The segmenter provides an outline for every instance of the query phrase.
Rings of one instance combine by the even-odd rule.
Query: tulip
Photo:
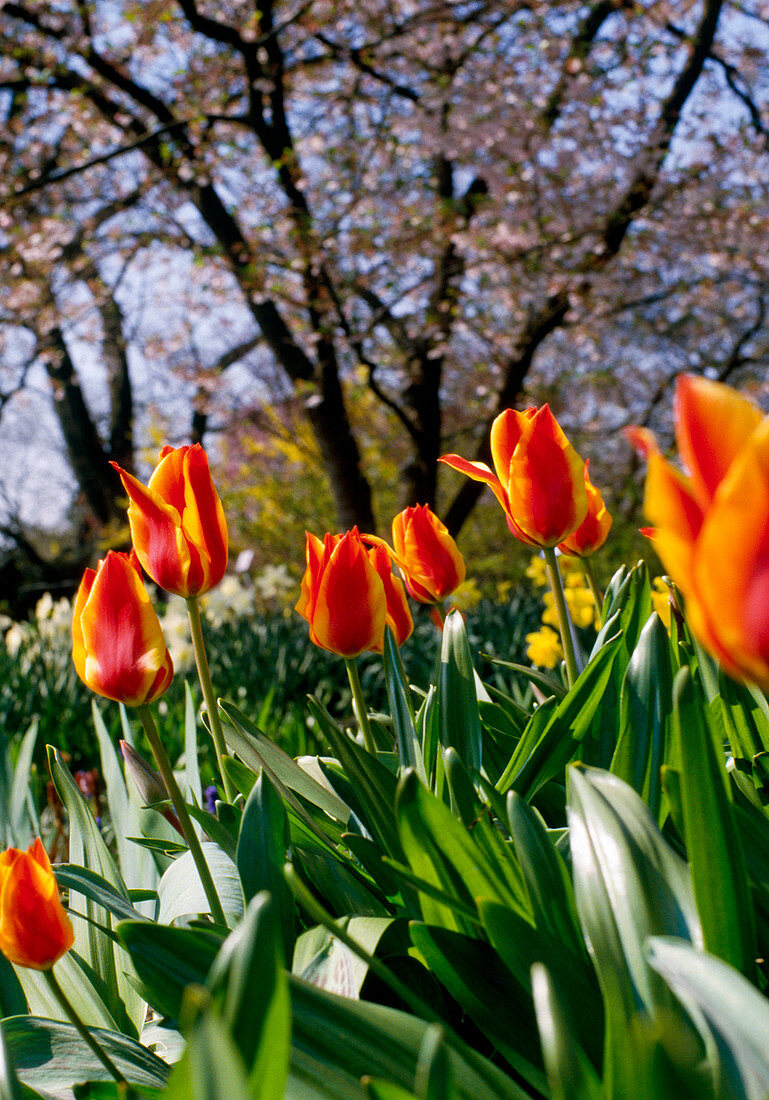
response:
[[[174,449],[166,446],[161,452],[159,462],[146,487],[129,473],[112,463],[119,474],[130,501],[128,516],[134,548],[144,570],[164,590],[187,598],[204,594],[217,585],[223,577],[227,565],[228,543],[226,523],[221,503],[210,476],[207,456],[204,450],[198,444]]]
[[[685,472],[680,472],[664,458],[649,432],[633,430],[627,434],[648,459],[644,508],[653,525],[648,531],[666,570],[685,597],[687,613],[693,632],[731,675],[769,689],[769,421],[752,402],[725,385],[694,376],[678,377],[674,409],[676,440]]]
[[[393,575],[387,551],[381,546],[365,546],[357,527],[343,535],[326,534],[323,541],[308,532],[306,538],[306,570],[301,583],[301,594],[295,610],[310,624],[310,638],[317,645],[349,660],[366,651],[380,651],[383,647],[385,624],[390,626],[399,645],[408,637],[413,626],[402,582]]]
[[[508,409],[493,421],[490,442],[494,472],[485,463],[470,461],[453,454],[443,456],[439,460],[475,480],[487,483],[504,509],[509,528],[516,538],[529,545],[551,549],[576,531],[588,514],[588,501],[585,486],[584,465],[546,404],[538,408],[529,408],[524,412]]]
[[[73,945],[74,934],[71,922],[60,901],[56,880],[41,840],[37,838],[26,852],[13,848],[0,853],[0,951],[15,965],[43,971],[49,970]]]
[[[448,530],[427,505],[406,508],[395,517],[392,524],[393,545],[397,562],[403,573],[407,589],[415,600],[428,604],[441,602],[458,588],[464,581],[466,572],[464,560]]]
[[[584,471],[585,486],[588,504],[587,516],[579,527],[566,539],[559,544],[559,549],[565,554],[585,558],[593,554],[605,543],[613,521],[607,510],[600,491],[592,484],[588,473],[589,462],[585,462]]]
[[[166,691],[173,677],[173,664],[167,649],[160,624],[142,580],[135,554],[126,554],[110,551],[94,570],[86,569],[78,592],[73,615],[73,658],[77,673],[90,689],[107,698],[134,706],[151,702]]]

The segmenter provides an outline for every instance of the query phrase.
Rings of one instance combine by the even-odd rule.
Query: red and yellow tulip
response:
[[[589,512],[585,484],[584,465],[547,405],[532,407],[523,412],[509,409],[499,415],[492,425],[490,442],[494,471],[484,463],[471,461],[454,454],[446,455],[439,460],[475,480],[487,483],[504,509],[510,530],[520,541],[533,546],[553,548],[576,531]]]
[[[731,675],[769,688],[769,421],[751,401],[723,384],[692,376],[679,377],[675,397],[675,432],[684,473],[675,468],[662,455],[649,432],[630,429],[629,437],[649,460],[644,507],[653,527],[648,530],[665,568],[685,597],[687,616],[695,634]]]
[[[410,635],[413,625],[403,583],[393,575],[389,555],[382,545],[366,546],[356,528],[342,535],[326,534],[323,541],[308,532],[306,538],[306,568],[296,609],[309,623],[311,640],[320,647],[350,659],[366,651],[379,651],[383,648],[385,625],[391,626],[398,646]]]
[[[585,486],[588,504],[587,516],[578,528],[566,539],[559,544],[559,549],[565,554],[584,558],[593,554],[605,543],[613,521],[606,507],[599,489],[594,486],[589,477],[589,461],[586,460],[584,470]]]
[[[406,508],[395,517],[392,524],[393,547],[398,565],[403,573],[407,589],[414,599],[422,603],[428,604],[441,602],[454,592],[464,581],[466,573],[465,562],[454,540],[445,526],[427,505]]]
[[[78,676],[95,692],[110,699],[134,706],[151,702],[166,691],[173,679],[173,663],[167,649],[161,627],[142,580],[136,555],[110,551],[94,570],[86,569],[77,595],[73,617],[73,658]]]
[[[75,939],[72,925],[60,901],[56,880],[41,840],[37,838],[27,851],[10,848],[0,854],[0,950],[13,964],[38,970],[49,970],[72,946]]]
[[[221,582],[227,565],[228,537],[224,512],[210,475],[207,455],[199,444],[174,449],[166,446],[161,452],[158,464],[146,486],[114,463],[130,501],[128,516],[134,548],[144,570],[164,590],[187,598],[204,594]]]

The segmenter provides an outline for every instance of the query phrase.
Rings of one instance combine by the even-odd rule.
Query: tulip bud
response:
[[[160,624],[141,578],[136,556],[110,551],[95,570],[86,569],[78,592],[73,615],[73,659],[77,673],[90,689],[107,698],[134,706],[151,702],[166,691],[173,677],[173,663],[167,649]]]
[[[0,853],[0,950],[13,964],[38,970],[49,970],[74,944],[74,934],[71,922],[60,901],[56,880],[41,840],[37,838],[26,852],[13,848]]]
[[[159,772],[152,768],[126,740],[120,740],[119,744],[127,772],[131,777],[140,796],[147,807],[154,807],[161,803],[169,801],[170,795]],[[183,831],[177,816],[170,807],[157,809],[182,836]]]
[[[393,545],[397,562],[403,573],[407,589],[414,599],[422,603],[438,603],[448,597],[464,581],[466,572],[464,560],[447,528],[426,505],[405,508],[394,519],[392,525]]]
[[[200,596],[216,586],[223,577],[227,565],[228,543],[226,523],[221,503],[210,476],[207,456],[204,450],[197,444],[174,449],[166,446],[161,452],[159,462],[146,487],[133,476],[112,463],[119,474],[130,500],[128,516],[134,546],[141,565],[154,582],[166,591],[185,597]]]
[[[499,415],[492,424],[490,444],[495,473],[484,463],[468,461],[457,455],[443,455],[439,460],[475,480],[488,483],[504,510],[510,530],[523,543],[550,549],[572,534],[582,523],[588,512],[583,463],[563,432],[547,404],[537,408],[532,407],[523,412],[509,409]]]

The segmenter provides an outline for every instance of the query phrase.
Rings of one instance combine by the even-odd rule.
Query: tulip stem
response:
[[[237,794],[224,767],[223,758],[228,755],[206,653],[199,604],[197,596],[186,597],[186,602],[190,624],[193,647],[200,685],[203,693],[209,724],[216,754],[219,773],[222,779],[226,799],[229,803],[233,803]]]
[[[368,717],[366,704],[361,684],[356,660],[352,658],[345,658],[347,672],[352,692],[353,706],[362,735],[365,747],[372,755],[376,756],[376,746],[374,741],[373,734]]]
[[[562,645],[565,659],[568,684],[571,688],[578,677],[578,671],[571,630],[571,626],[555,550],[553,547],[544,547],[543,551],[545,559],[549,583],[552,590],[558,619]]]
[[[44,976],[56,999],[64,1010],[67,1016],[83,1040],[118,1084],[127,1086],[128,1082],[124,1076],[94,1037],[91,1032],[82,1021],[55,976],[52,969],[43,971]]]
[[[227,926],[225,915],[199,839],[196,833],[185,802],[177,782],[167,754],[164,748],[151,711],[147,703],[137,707],[139,716],[176,814],[178,818],[206,895],[214,923]]]
[[[587,581],[594,600],[599,620],[602,620],[603,596],[598,586],[592,564],[589,558],[586,557],[581,559]]]

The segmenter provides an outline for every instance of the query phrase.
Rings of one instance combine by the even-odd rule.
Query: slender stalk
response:
[[[151,711],[146,703],[136,708],[162,777],[191,853],[207,898],[214,922],[226,926],[226,918],[199,839],[195,830],[182,794],[177,782],[167,754],[164,748]]]
[[[560,573],[554,547],[544,548],[544,553],[550,587],[553,593],[561,637],[562,646],[565,658],[568,683],[572,687],[578,675],[578,671],[571,630],[571,626]]]
[[[228,755],[206,653],[198,598],[194,596],[186,597],[186,602],[191,631],[191,635],[198,675],[204,699],[217,759],[218,770],[222,780],[227,801],[233,803],[237,793],[223,766],[223,757]]]
[[[376,747],[368,717],[366,704],[362,689],[356,660],[352,658],[345,658],[345,662],[352,693],[354,710],[363,738],[365,747],[372,755],[376,756]]]
[[[587,581],[595,603],[598,616],[600,621],[602,615],[603,603],[603,595],[598,587],[591,561],[586,557],[581,559]]]
[[[45,978],[54,995],[83,1040],[118,1084],[127,1086],[127,1080],[82,1021],[55,976],[52,969],[43,972]]]

